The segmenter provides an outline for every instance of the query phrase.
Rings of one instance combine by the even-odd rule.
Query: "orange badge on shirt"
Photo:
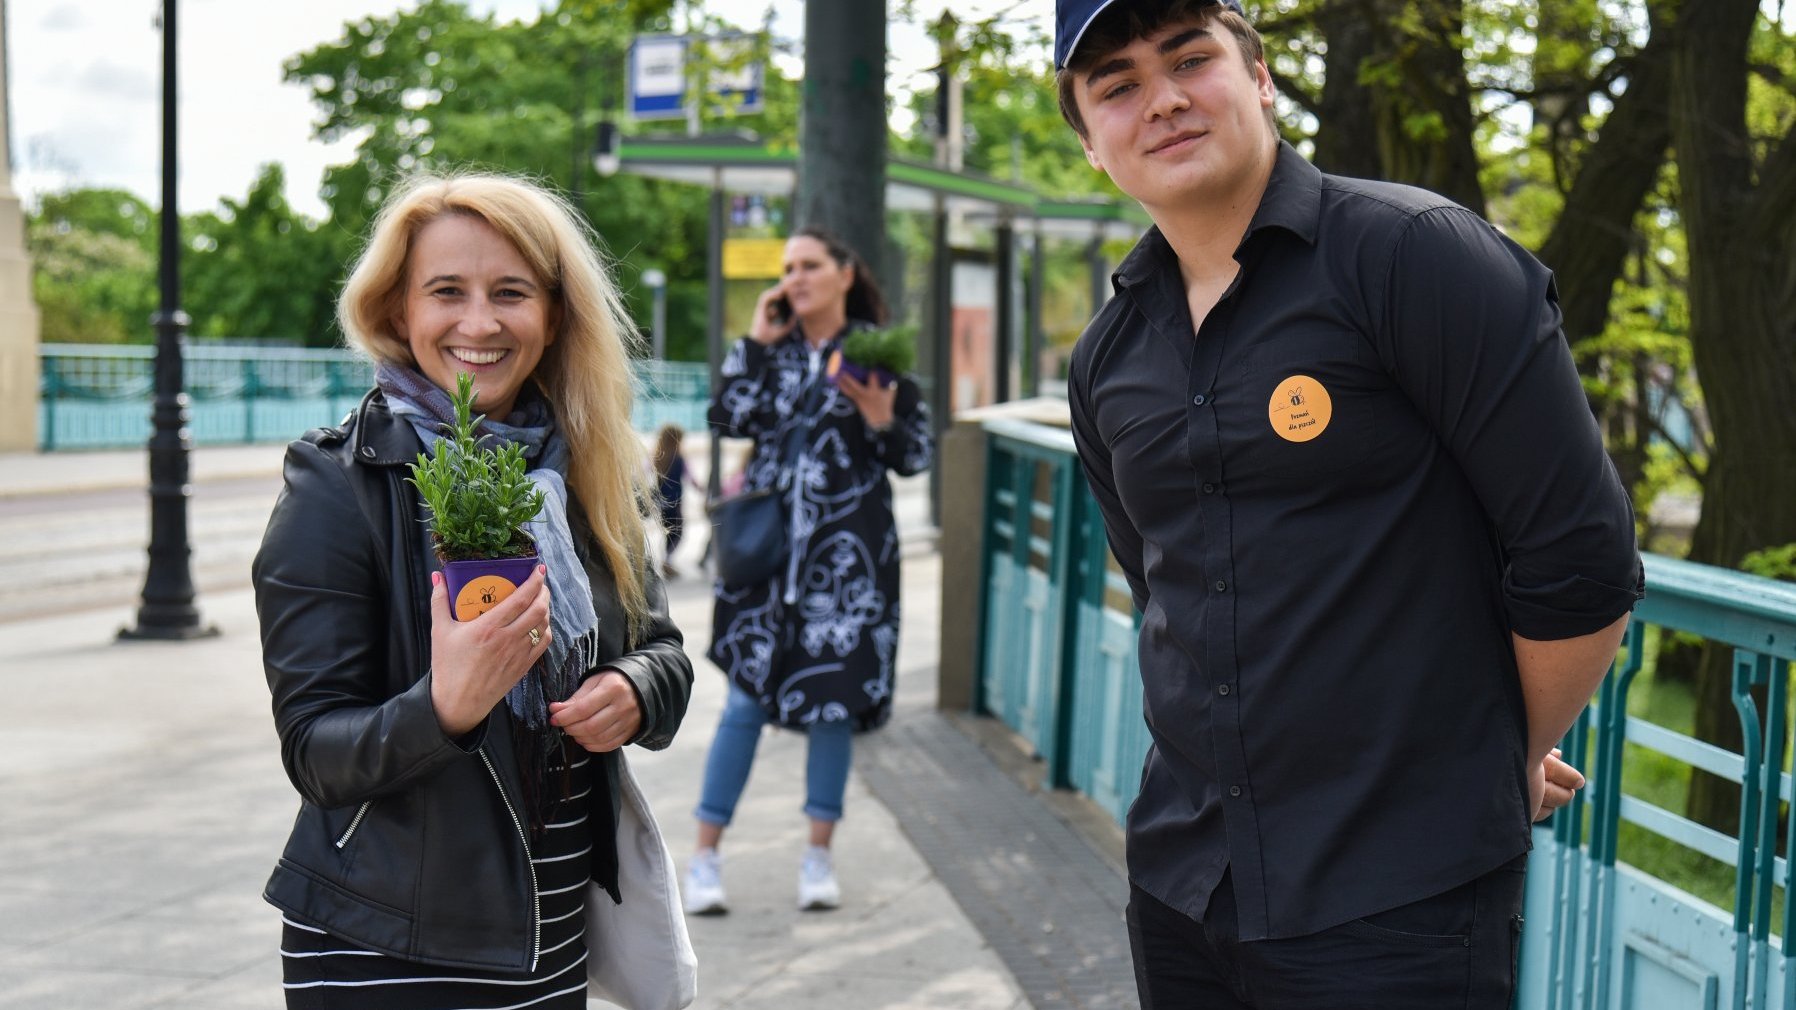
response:
[[[509,581],[496,575],[486,575],[474,579],[464,585],[455,600],[455,616],[458,621],[470,621],[491,609],[513,593],[517,587]]]
[[[1292,442],[1307,442],[1317,437],[1327,428],[1332,416],[1332,400],[1327,390],[1320,382],[1306,375],[1293,375],[1277,384],[1269,404],[1269,420],[1273,430],[1279,437]]]

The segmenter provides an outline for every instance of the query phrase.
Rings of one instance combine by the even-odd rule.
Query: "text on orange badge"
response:
[[[1301,443],[1314,439],[1326,429],[1332,417],[1332,400],[1327,390],[1320,382],[1306,375],[1293,375],[1281,381],[1274,390],[1268,407],[1270,426],[1278,436],[1288,441]]]

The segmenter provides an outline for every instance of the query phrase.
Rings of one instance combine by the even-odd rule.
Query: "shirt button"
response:
[[[1242,794],[1242,789],[1238,785],[1229,787],[1229,796],[1239,798]]]
[[[1214,590],[1219,593],[1227,591],[1227,582],[1219,580],[1214,583]]]
[[[1199,394],[1194,396],[1192,401],[1194,405],[1201,406],[1206,403],[1206,398],[1204,394]]]
[[[1219,695],[1226,696],[1230,694],[1231,689],[1228,684],[1223,684],[1218,686],[1217,690]]]
[[[1207,482],[1202,485],[1203,492],[1207,494],[1215,493],[1217,489],[1217,485],[1211,482]]]

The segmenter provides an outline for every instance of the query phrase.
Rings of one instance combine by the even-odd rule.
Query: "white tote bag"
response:
[[[588,881],[585,905],[585,940],[588,950],[589,997],[610,1001],[626,1010],[682,1010],[696,1000],[697,962],[685,922],[673,858],[622,750],[618,753],[621,796],[617,837],[620,905],[601,886]]]

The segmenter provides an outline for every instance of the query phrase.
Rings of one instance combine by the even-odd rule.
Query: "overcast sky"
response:
[[[161,48],[155,21],[160,0],[5,0],[14,189],[30,204],[39,193],[77,185],[116,186],[136,192],[155,204],[159,201]],[[222,196],[242,197],[262,163],[278,161],[286,167],[289,199],[304,212],[320,217],[324,209],[316,194],[325,166],[349,161],[353,140],[327,146],[310,138],[314,111],[302,86],[282,83],[282,62],[300,51],[340,38],[344,22],[416,5],[398,0],[180,0],[180,205],[184,214],[214,208]],[[707,9],[739,24],[756,27],[771,6],[775,37],[796,40],[803,35],[803,0],[708,0]],[[893,24],[888,37],[894,84],[901,86],[934,61],[934,46],[916,26]],[[541,0],[470,0],[475,12],[494,12],[500,20],[535,19]],[[953,0],[956,12],[976,16],[1010,5],[999,0]],[[1037,21],[1047,28],[1052,5],[1042,0]]]

